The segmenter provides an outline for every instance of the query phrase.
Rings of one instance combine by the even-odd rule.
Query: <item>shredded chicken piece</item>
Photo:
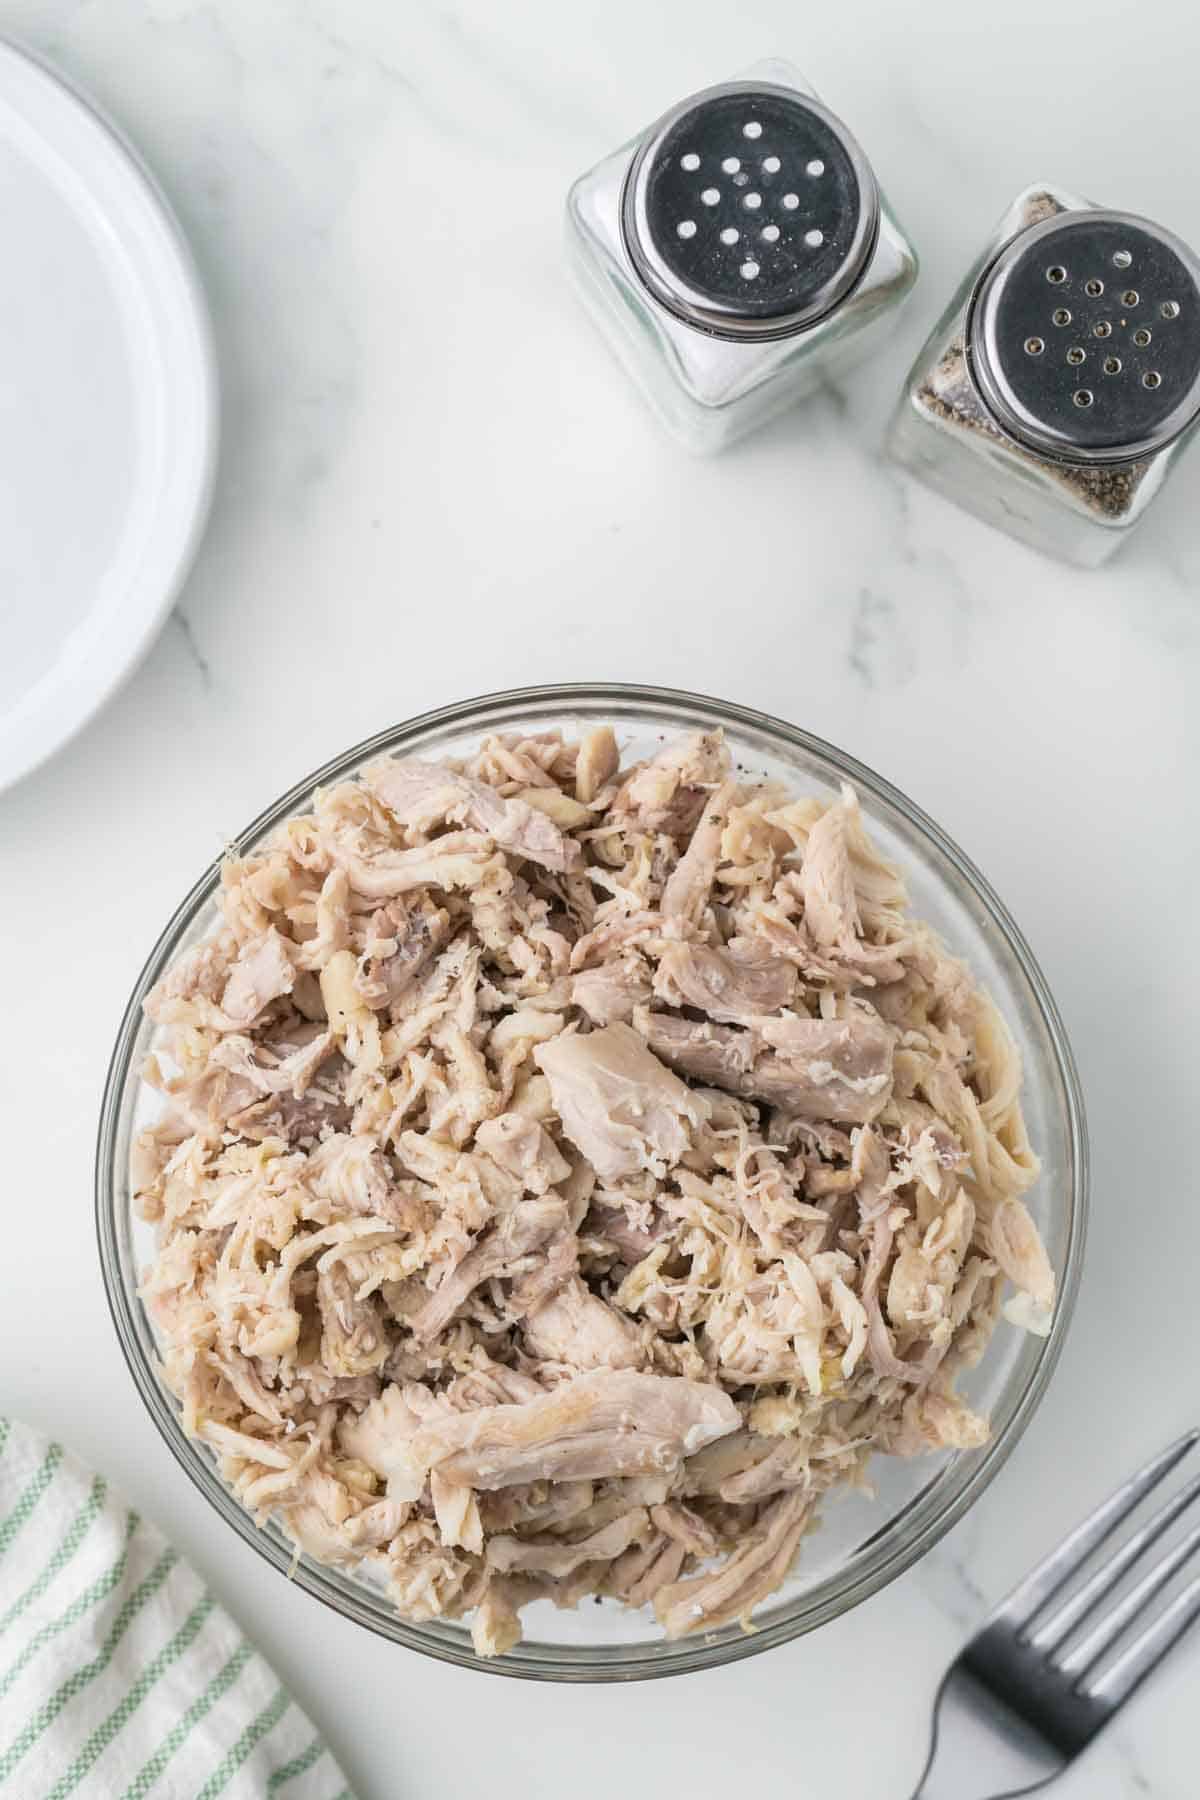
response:
[[[523,1113],[514,1111],[482,1121],[475,1132],[475,1145],[500,1166],[521,1181],[525,1188],[540,1194],[568,1179],[572,1167],[558,1149],[549,1133],[534,1119]]]
[[[647,1361],[640,1333],[624,1315],[589,1289],[583,1280],[575,1276],[524,1320],[523,1337],[527,1353],[546,1362],[559,1362],[578,1369],[639,1367]]]
[[[464,823],[494,839],[498,847],[519,859],[528,859],[560,874],[581,864],[581,849],[545,812],[531,807],[527,799],[502,799],[490,785],[439,766],[414,760],[385,759],[364,769],[363,779],[405,827],[426,831],[431,825],[451,820]]]
[[[515,1405],[497,1406],[451,1416],[439,1415],[417,1434],[413,1454],[451,1479],[482,1490],[535,1480],[575,1480],[674,1471],[683,1459],[713,1439],[735,1429],[740,1419],[732,1400],[717,1386],[681,1378],[597,1368],[557,1387],[537,1399]]]
[[[697,1630],[709,1630],[732,1621],[747,1624],[755,1604],[776,1590],[785,1578],[795,1558],[811,1507],[806,1496],[787,1494],[774,1501],[756,1527],[717,1570],[688,1577],[663,1588],[654,1599],[655,1611],[669,1638],[677,1638]]]
[[[678,743],[666,745],[648,764],[632,773],[615,797],[612,808],[613,815],[623,822],[628,819],[645,830],[679,836],[693,832],[709,791],[728,775],[731,760],[720,731],[694,734]]]
[[[711,797],[683,855],[664,887],[661,908],[664,919],[699,921],[708,903],[722,852],[722,842],[729,811],[739,793],[736,782],[725,782]]]
[[[882,982],[902,979],[906,968],[897,955],[899,944],[871,945],[863,937],[860,907],[851,860],[851,838],[862,834],[857,795],[847,786],[840,800],[820,817],[809,832],[800,878],[800,888],[804,902],[804,921],[815,944],[834,959],[861,974]]]
[[[712,1019],[735,1024],[751,1024],[760,1015],[773,1014],[792,1003],[798,985],[796,968],[765,945],[734,941],[722,949],[691,943],[671,943],[660,957],[653,992],[670,1006],[695,1006]]]
[[[554,1104],[566,1135],[591,1164],[601,1179],[612,1181],[647,1171],[661,1178],[691,1147],[690,1130],[707,1118],[708,1106],[647,1050],[644,1040],[629,1026],[614,1023],[584,1035],[564,1033],[537,1049],[534,1059],[549,1079]]]
[[[575,973],[571,983],[571,1001],[596,1025],[631,1021],[636,1009],[648,1003],[651,997],[651,978],[645,964],[635,955],[623,955],[610,962]]]
[[[641,1010],[634,1016],[656,1053],[687,1074],[738,1093],[783,1105],[798,1116],[844,1123],[864,1123],[878,1116],[892,1093],[893,1030],[874,1015],[859,1010],[842,1020],[794,1016],[757,1019],[749,1032]]]
[[[227,1018],[242,1026],[251,1025],[272,1001],[291,991],[295,978],[295,971],[283,940],[274,928],[269,928],[263,935],[245,946],[233,966],[222,996],[221,1007]]]
[[[1055,1277],[1026,1198],[1038,1174],[1020,1112],[1021,1062],[1003,1021],[965,968],[907,908],[901,879],[872,847],[850,789],[829,805],[735,773],[720,731],[696,733],[623,770],[615,731],[598,725],[574,744],[554,734],[493,736],[459,762],[381,759],[223,870],[216,928],[168,969],[145,1003],[158,1032],[146,1071],[161,1108],[130,1154],[137,1206],[159,1240],[142,1289],[186,1428],[209,1446],[233,1491],[257,1521],[272,1516],[315,1559],[375,1573],[408,1619],[467,1619],[479,1655],[501,1655],[519,1641],[525,1604],[597,1596],[656,1611],[669,1637],[742,1625],[786,1578],[827,1489],[862,1479],[870,1455],[975,1449],[988,1435],[953,1383],[983,1352],[998,1317],[1044,1332],[1054,1312]]]
[[[572,1574],[585,1563],[609,1564],[648,1530],[649,1516],[644,1508],[632,1508],[629,1512],[586,1537],[570,1542],[554,1538],[547,1539],[494,1536],[488,1541],[486,1556],[490,1565],[504,1572],[517,1570],[549,1575],[558,1579]]]
[[[486,1282],[510,1278],[522,1272],[521,1264],[566,1224],[566,1208],[561,1198],[548,1196],[523,1202],[514,1207],[491,1233],[482,1238],[443,1281],[425,1306],[407,1321],[415,1338],[426,1343],[439,1335],[477,1287]]]
[[[620,1600],[628,1607],[638,1608],[651,1604],[661,1588],[676,1580],[687,1559],[688,1553],[684,1544],[660,1531],[655,1533],[645,1543],[633,1545],[611,1564],[604,1585],[604,1592]]]
[[[619,766],[619,751],[615,734],[610,726],[602,726],[589,731],[580,742],[575,766],[575,790],[577,801],[589,806],[612,779]]]

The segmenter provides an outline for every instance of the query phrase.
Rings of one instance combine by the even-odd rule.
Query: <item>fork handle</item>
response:
[[[1041,1741],[1028,1738],[1016,1729],[1011,1715],[1001,1713],[975,1680],[959,1665],[953,1666],[944,1680],[935,1705],[933,1734],[925,1772],[911,1800],[1002,1800],[1034,1791],[1062,1772],[1065,1759],[1056,1755]]]

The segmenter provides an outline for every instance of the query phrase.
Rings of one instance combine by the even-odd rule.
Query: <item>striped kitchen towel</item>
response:
[[[307,1719],[194,1572],[161,1535],[62,1449],[23,1425],[0,1418],[0,1795],[5,1800],[287,1800],[353,1800],[341,1772]]]

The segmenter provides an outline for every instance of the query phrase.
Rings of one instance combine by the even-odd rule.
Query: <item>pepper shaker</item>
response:
[[[1150,504],[1200,421],[1200,261],[1176,236],[1144,218],[1099,208],[1063,190],[1039,185],[1018,196],[917,358],[889,430],[889,448],[894,458],[963,507],[1021,540],[1079,566],[1098,566],[1116,549]]]
[[[716,451],[774,415],[863,353],[910,289],[917,273],[917,260],[882,196],[869,161],[849,131],[790,64],[772,60],[755,66],[746,76],[690,96],[575,182],[568,198],[568,244],[581,287],[599,326],[664,423],[693,451]]]

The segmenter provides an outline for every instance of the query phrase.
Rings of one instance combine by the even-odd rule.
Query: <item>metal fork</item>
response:
[[[1003,1800],[1033,1791],[1059,1775],[1088,1745],[1200,1614],[1200,1577],[1196,1577],[1151,1618],[1149,1606],[1200,1546],[1200,1526],[1194,1527],[1117,1600],[1111,1598],[1127,1574],[1200,1494],[1200,1476],[1180,1488],[1139,1528],[1111,1551],[1080,1587],[1059,1599],[1068,1584],[1200,1439],[1196,1429],[1165,1450],[1108,1499],[1026,1578],[989,1618],[946,1673],[935,1703],[932,1739],[924,1776],[911,1800]]]

